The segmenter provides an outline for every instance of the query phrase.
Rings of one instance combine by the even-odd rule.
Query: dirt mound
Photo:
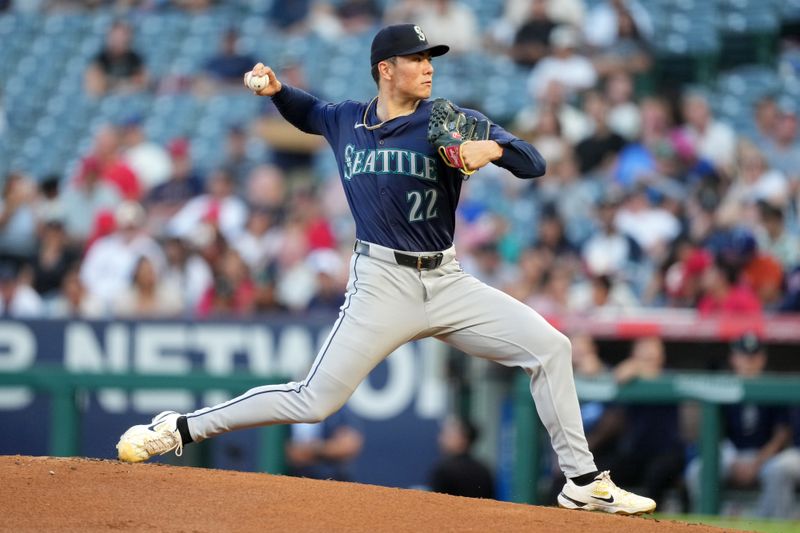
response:
[[[200,469],[150,464],[131,465],[112,461],[71,458],[0,456],[0,531],[93,531],[120,530],[164,532],[275,531],[420,532],[583,532],[655,532],[718,533],[722,530],[705,526],[630,517],[624,517],[448,496],[417,491],[329,481],[318,481],[262,474]]]

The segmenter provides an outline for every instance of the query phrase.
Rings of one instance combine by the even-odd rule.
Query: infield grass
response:
[[[763,533],[800,533],[800,521],[788,521],[725,517],[702,515],[666,515],[656,514],[652,517],[659,520],[676,520],[689,523],[699,523],[724,528]]]

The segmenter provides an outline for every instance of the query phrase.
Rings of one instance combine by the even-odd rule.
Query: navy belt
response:
[[[419,256],[407,254],[397,251],[393,251],[394,259],[396,264],[420,270],[431,270],[439,267],[443,260],[444,254],[440,252],[432,255],[425,255]],[[366,256],[370,256],[370,245],[359,240],[357,240],[354,247],[354,252]]]

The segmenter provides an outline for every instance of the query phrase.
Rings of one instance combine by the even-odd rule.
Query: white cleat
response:
[[[557,499],[559,506],[568,509],[573,509],[595,511],[626,515],[635,515],[654,512],[657,503],[651,499],[634,494],[617,487],[611,479],[609,471],[604,471],[598,475],[592,483],[584,486],[578,486],[572,481],[568,479]]]
[[[177,419],[182,415],[173,411],[165,411],[155,416],[149,425],[135,425],[128,429],[121,437],[116,447],[118,451],[118,456],[121,461],[133,463],[145,461],[156,455],[162,455],[174,450],[177,456],[182,455],[182,440],[177,427]]]

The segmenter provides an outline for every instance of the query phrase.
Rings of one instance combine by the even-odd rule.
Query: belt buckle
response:
[[[420,271],[423,269],[422,262],[423,256],[417,256],[417,260],[416,265],[417,270]]]

